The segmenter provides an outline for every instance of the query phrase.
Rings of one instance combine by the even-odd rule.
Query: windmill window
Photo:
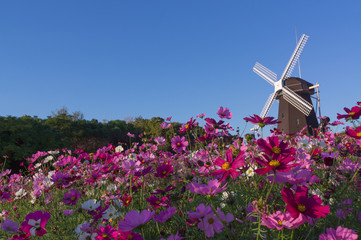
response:
[[[283,113],[281,113],[282,120],[283,119],[285,118],[285,114]]]
[[[299,119],[296,119],[296,124],[299,125],[300,123]]]

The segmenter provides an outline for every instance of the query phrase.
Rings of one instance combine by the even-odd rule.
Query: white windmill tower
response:
[[[277,127],[287,133],[293,133],[297,132],[307,125],[309,133],[312,134],[312,128],[318,128],[318,122],[313,107],[310,95],[314,94],[314,88],[319,87],[299,78],[290,77],[308,39],[307,35],[303,34],[294,51],[279,81],[276,74],[259,63],[255,64],[253,71],[273,86],[274,86],[274,90],[267,100],[265,105],[262,110],[260,116],[262,118],[266,117],[274,101],[278,98],[280,103],[278,120],[282,122]],[[256,124],[252,131],[256,131],[260,128]]]

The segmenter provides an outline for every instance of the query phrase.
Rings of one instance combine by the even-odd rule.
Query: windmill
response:
[[[318,128],[318,123],[311,99],[311,95],[314,94],[314,89],[318,88],[318,84],[314,85],[300,78],[294,77],[290,77],[307,41],[309,37],[307,35],[303,34],[294,51],[280,79],[277,81],[277,75],[273,72],[257,62],[254,67],[253,71],[273,86],[274,86],[274,92],[270,94],[261,112],[260,117],[262,118],[266,117],[274,101],[277,99],[279,100],[279,107],[278,120],[282,122],[278,126],[279,129],[286,133],[295,133],[307,126],[308,132],[309,134],[313,134],[313,128]],[[257,131],[259,127],[257,124],[252,130]]]

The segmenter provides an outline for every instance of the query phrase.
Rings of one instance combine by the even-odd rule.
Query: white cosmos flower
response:
[[[114,184],[109,184],[107,187],[107,191],[116,191],[117,190],[117,186]]]
[[[108,209],[103,213],[102,218],[108,220],[112,218],[113,219],[117,218],[120,215],[116,208],[112,205],[110,205]]]
[[[41,163],[38,163],[34,165],[35,168],[39,168],[41,165]]]
[[[100,206],[100,202],[96,202],[98,201],[95,199],[91,199],[93,200],[89,200],[83,203],[81,207],[82,207],[82,209],[90,211],[92,211],[99,207]]]
[[[38,219],[36,222],[34,219],[30,219],[28,222],[29,225],[32,226],[33,226],[30,230],[31,235],[34,236],[36,235],[36,230],[40,228],[41,219]]]
[[[257,168],[257,166],[253,165],[249,167],[243,175],[247,177],[247,178],[252,177],[254,176],[255,172],[255,171]]]
[[[115,152],[119,152],[119,153],[124,151],[124,148],[120,145],[115,148]]]
[[[24,197],[27,193],[26,190],[25,190],[22,188],[16,192],[15,195],[15,199],[20,199]]]
[[[53,160],[54,157],[50,155],[45,158],[43,163],[45,164],[46,163],[52,160]]]

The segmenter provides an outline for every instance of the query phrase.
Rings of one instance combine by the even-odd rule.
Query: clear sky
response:
[[[149,118],[173,116],[173,121],[184,122],[200,113],[206,113],[208,117],[216,117],[216,112],[220,106],[227,107],[233,112],[233,119],[229,121],[233,127],[244,128],[243,118],[253,114],[259,114],[269,95],[274,88],[252,71],[255,62],[259,62],[280,76],[296,45],[295,28],[299,37],[304,33],[310,37],[301,57],[301,68],[302,78],[310,82],[320,84],[321,110],[323,115],[336,119],[336,113],[343,113],[343,107],[351,107],[361,100],[361,0],[341,1],[274,1],[156,0],[115,1],[71,0],[55,1],[47,0],[28,1],[0,1],[0,116],[19,116],[28,115],[46,118],[51,112],[66,106],[70,112],[81,111],[87,119],[109,120],[122,119],[128,116]],[[268,115],[276,117],[279,104],[275,103]],[[298,77],[298,69],[292,74]]]

